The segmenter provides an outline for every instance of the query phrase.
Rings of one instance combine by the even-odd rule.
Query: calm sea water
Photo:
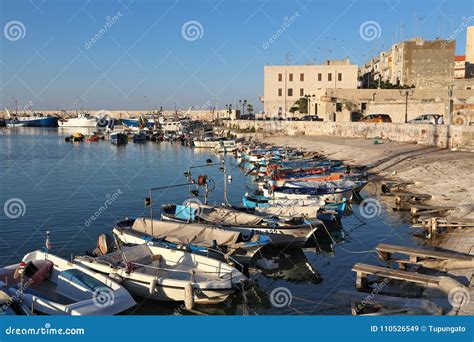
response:
[[[159,143],[128,144],[124,146],[114,146],[108,141],[85,143],[70,143],[63,140],[71,132],[54,129],[19,128],[12,130],[2,130],[0,136],[0,210],[0,265],[17,263],[26,253],[44,246],[46,230],[50,230],[53,253],[68,258],[94,248],[98,234],[108,232],[116,221],[125,217],[136,217],[150,214],[144,205],[144,198],[148,196],[148,189],[187,181],[182,173],[190,166],[204,164],[208,158],[215,162],[224,159],[233,181],[228,184],[229,202],[238,205],[244,193],[252,187],[232,156],[224,156],[167,142]],[[256,285],[244,295],[238,294],[225,304],[213,306],[198,306],[197,310],[205,314],[350,314],[349,303],[333,298],[338,289],[354,289],[355,276],[351,269],[355,262],[378,263],[376,254],[370,251],[380,242],[408,245],[417,245],[405,214],[393,211],[382,199],[381,214],[369,220],[361,217],[357,202],[352,205],[353,214],[344,217],[340,228],[331,230],[332,237],[340,243],[331,248],[327,236],[319,239],[321,246],[302,250],[265,251],[263,257],[278,262],[279,267],[271,272],[250,268],[250,274]],[[137,300],[138,306],[130,314],[174,314],[179,305]],[[172,202],[180,203],[188,198],[188,189],[184,187],[159,192],[154,195],[156,214],[160,204]],[[210,203],[222,203],[223,174],[216,169],[195,170],[194,175],[207,174],[216,182],[216,188],[210,196]],[[368,198],[376,191],[376,186],[368,186],[361,196]],[[278,297],[284,305],[279,307]]]

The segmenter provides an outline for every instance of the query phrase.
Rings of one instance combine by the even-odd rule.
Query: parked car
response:
[[[419,116],[414,119],[408,121],[408,123],[415,124],[444,124],[444,122],[443,115],[435,114],[424,114]]]
[[[382,123],[380,122],[390,123],[392,122],[391,117],[387,114],[369,114],[360,120],[360,122],[367,122]]]
[[[297,117],[287,117],[286,120],[289,121],[298,121],[301,120]]]
[[[301,121],[323,121],[323,119],[318,117],[319,116],[313,115],[307,115],[300,118]]]

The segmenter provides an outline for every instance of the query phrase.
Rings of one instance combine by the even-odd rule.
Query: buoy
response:
[[[157,283],[157,279],[155,277],[150,283],[149,292],[151,296],[154,292],[155,292]]]
[[[184,301],[185,303],[185,308],[188,310],[192,310],[194,307],[194,293],[193,284],[190,282],[185,285]]]

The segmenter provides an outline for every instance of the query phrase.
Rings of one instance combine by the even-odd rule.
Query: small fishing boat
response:
[[[134,143],[139,143],[146,142],[147,138],[147,135],[142,131],[139,132],[134,134],[133,133],[132,139]]]
[[[211,137],[212,138],[207,138],[200,140],[194,140],[193,142],[193,146],[196,148],[205,148],[214,149],[218,147],[219,145],[219,140]]]
[[[80,132],[76,132],[71,135],[65,138],[65,141],[68,142],[81,142],[85,140],[85,136],[81,133]]]
[[[115,279],[120,279],[121,284],[136,296],[159,301],[178,301],[185,302],[187,308],[192,310],[194,303],[201,304],[215,304],[225,301],[229,295],[233,294],[241,283],[247,278],[236,269],[226,263],[200,255],[180,250],[161,247],[151,244],[140,244],[131,246],[125,246],[116,251],[97,257],[85,256],[77,257],[75,261],[83,266],[100,273],[108,275]]]
[[[110,139],[112,144],[119,145],[126,144],[128,141],[128,137],[126,133],[120,132],[115,132],[110,134]]]
[[[230,231],[207,225],[197,224],[191,224],[168,221],[153,220],[146,218],[139,218],[135,219],[126,219],[117,223],[113,230],[116,236],[124,243],[138,244],[151,241],[162,243],[167,246],[167,243],[175,244],[174,248],[178,248],[182,246],[187,249],[208,255],[218,250],[220,254],[224,253],[228,256],[240,263],[249,263],[259,250],[270,243],[269,238],[265,235],[250,231],[244,232]],[[185,218],[183,209],[178,209],[176,215]],[[222,254],[216,257],[221,258]]]
[[[353,180],[355,181],[347,180],[338,180],[334,181],[321,182],[317,181],[300,181],[286,182],[284,186],[291,188],[321,189],[345,189],[350,188],[353,192],[358,193],[366,186],[368,182],[364,180]]]
[[[284,186],[282,187],[275,187],[270,189],[267,187],[262,187],[263,196],[271,198],[292,199],[301,199],[306,200],[310,199],[321,200],[328,200],[336,202],[351,201],[353,193],[352,188],[338,188],[326,187],[310,188],[292,187]]]
[[[251,232],[256,231],[267,235],[271,241],[271,244],[277,247],[286,247],[299,248],[303,247],[323,222],[316,220],[307,220],[301,217],[293,217],[289,219],[281,219],[277,217],[261,216],[243,212],[230,207],[202,205],[191,203],[187,207],[188,210],[179,215],[176,214],[177,210],[177,205],[171,204],[162,206],[162,219],[179,222],[187,222],[200,223],[219,227],[228,230],[244,232],[248,234]]]
[[[236,150],[237,146],[235,140],[220,140],[218,144],[214,149],[216,152],[220,153],[224,153],[233,152]]]
[[[36,312],[51,315],[112,315],[120,313],[132,307],[136,304],[130,294],[120,285],[105,275],[99,274],[84,267],[43,251],[38,250],[27,254],[20,263],[0,268],[0,286],[7,295],[15,297],[21,296],[22,303]]]
[[[155,119],[153,115],[148,115],[140,114],[137,118],[133,118],[121,119],[122,124],[127,127],[131,129],[143,129],[147,128],[151,129],[155,128]]]

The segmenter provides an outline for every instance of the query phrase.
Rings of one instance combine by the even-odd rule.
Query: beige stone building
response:
[[[466,63],[465,56],[455,56],[454,73],[454,79],[464,79],[466,76]]]
[[[265,115],[269,117],[279,116],[285,117],[290,115],[290,108],[294,106],[295,102],[299,99],[313,93],[319,89],[331,88],[338,89],[357,89],[358,83],[358,69],[357,65],[350,64],[350,60],[346,59],[341,61],[328,61],[323,65],[306,65],[264,66],[264,94],[261,100],[263,102]]]
[[[470,26],[468,27],[467,28],[466,47],[466,61],[469,63],[474,65],[474,26]]]
[[[375,82],[379,81],[388,82],[394,85],[409,86],[413,86],[419,89],[442,88],[451,83],[454,77],[453,71],[454,69],[455,41],[438,39],[431,41],[427,41],[422,38],[413,38],[413,39],[395,44],[388,50],[373,58],[359,69],[359,75],[362,81],[362,87],[367,88],[371,82]]]

